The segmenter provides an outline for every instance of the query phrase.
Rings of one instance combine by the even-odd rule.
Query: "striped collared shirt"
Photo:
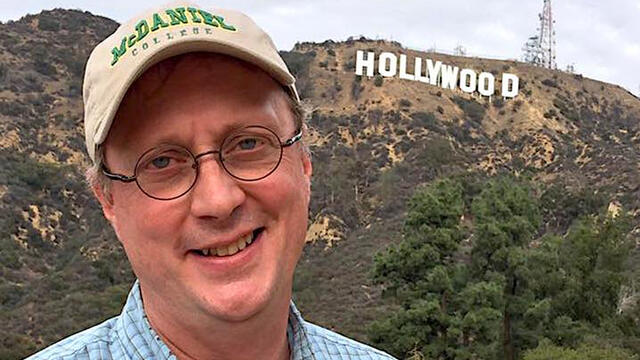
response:
[[[96,359],[175,360],[176,358],[150,325],[143,309],[138,280],[136,281],[131,290],[121,314],[98,325],[66,338],[31,356],[26,360],[70,360],[75,359],[92,360]],[[292,360],[309,360],[342,359],[372,360],[395,359],[388,354],[340,335],[336,333],[304,321],[293,302],[291,302],[287,330],[287,336]]]

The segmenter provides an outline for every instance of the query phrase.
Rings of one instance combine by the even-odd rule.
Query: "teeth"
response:
[[[242,250],[247,246],[253,242],[253,231],[238,240],[234,243],[231,244],[226,247],[214,248],[205,249],[201,250],[204,256],[228,256],[233,255],[238,252]]]
[[[227,253],[228,255],[232,255],[238,252],[238,248],[236,244],[237,243],[232,243],[234,244],[229,245],[227,249]]]

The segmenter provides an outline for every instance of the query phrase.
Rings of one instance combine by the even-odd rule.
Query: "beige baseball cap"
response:
[[[294,78],[283,61],[270,37],[247,16],[237,11],[221,9],[207,9],[188,1],[174,2],[146,11],[124,23],[111,35],[99,44],[92,52],[87,62],[83,87],[85,138],[89,157],[95,162],[96,149],[106,138],[117,110],[129,87],[151,66],[167,58],[189,52],[215,52],[235,57],[260,67],[282,85],[296,101],[299,101]]]

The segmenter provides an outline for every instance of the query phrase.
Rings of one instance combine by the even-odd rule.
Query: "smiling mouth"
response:
[[[260,234],[264,229],[264,227],[261,227],[241,237],[235,242],[229,245],[212,248],[198,249],[191,250],[196,254],[200,256],[207,257],[226,257],[234,255],[240,252],[249,247]]]

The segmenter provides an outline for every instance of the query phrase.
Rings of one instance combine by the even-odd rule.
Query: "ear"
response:
[[[114,224],[115,218],[113,199],[112,195],[109,193],[105,193],[102,187],[98,184],[92,185],[92,190],[95,196],[99,202],[103,211],[104,216],[110,223]]]
[[[303,171],[305,176],[311,179],[312,173],[312,168],[311,157],[309,153],[303,149],[302,153]]]
[[[308,151],[302,149],[301,153],[303,169],[303,174],[307,183],[307,197],[308,197],[307,201],[311,200],[310,199],[311,184],[312,174],[312,167],[311,156]]]

